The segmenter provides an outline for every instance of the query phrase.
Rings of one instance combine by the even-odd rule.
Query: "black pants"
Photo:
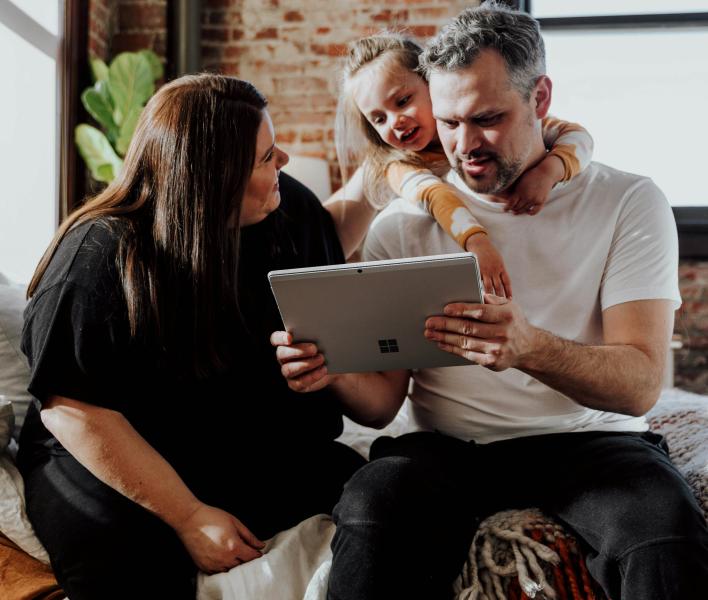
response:
[[[39,538],[46,547],[59,583],[71,600],[155,600],[165,598],[172,600],[195,600],[196,567],[173,530],[161,521],[95,478],[69,454],[47,456],[45,461],[24,472],[28,515]],[[245,455],[232,461],[231,470],[217,472],[204,465],[201,481],[189,481],[190,486],[200,500],[231,512],[259,537],[265,539],[317,513],[331,513],[349,476],[364,463],[364,459],[347,447],[334,441],[305,451],[297,447],[281,453],[274,462]]]
[[[708,534],[704,517],[688,485],[669,460],[662,437],[655,434],[607,433],[598,432],[537,436],[482,445],[467,443],[435,433],[419,432],[396,438],[379,438],[372,447],[371,461],[351,478],[334,513],[337,530],[332,545],[334,555],[328,594],[330,600],[364,600],[397,598],[435,600],[451,597],[451,587],[467,556],[471,541],[481,519],[503,509],[538,507],[561,520],[586,544],[588,569],[612,600],[708,600]]]

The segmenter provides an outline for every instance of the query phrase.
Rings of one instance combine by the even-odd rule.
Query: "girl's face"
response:
[[[375,61],[361,69],[354,77],[352,89],[353,98],[358,108],[385,143],[398,149],[416,152],[422,150],[437,138],[436,123],[433,117],[430,96],[426,82],[418,75],[392,61]]]
[[[248,226],[259,222],[266,218],[270,213],[277,209],[280,203],[280,195],[278,181],[280,169],[288,162],[289,158],[287,154],[275,145],[275,139],[272,121],[268,112],[264,110],[257,137],[255,164],[243,198],[239,221],[240,226]]]

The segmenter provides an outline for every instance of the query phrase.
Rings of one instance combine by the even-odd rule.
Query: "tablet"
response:
[[[329,373],[376,371],[469,365],[469,361],[439,349],[436,343],[424,337],[424,324],[427,317],[442,314],[445,304],[459,301],[481,303],[483,298],[482,285],[476,257],[472,252],[272,271],[267,275],[286,330],[292,333],[295,342],[313,341],[324,354]]]

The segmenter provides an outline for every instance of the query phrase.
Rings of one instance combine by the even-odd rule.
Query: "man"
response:
[[[518,176],[545,156],[540,121],[548,113],[553,85],[545,73],[544,49],[537,23],[526,15],[491,3],[462,12],[427,48],[421,61],[427,75],[440,138],[453,170],[450,176],[500,249],[514,285],[514,300],[487,295],[485,305],[447,305],[444,316],[427,319],[425,335],[445,350],[468,358],[470,367],[422,370],[412,374],[411,409],[415,421],[425,431],[376,441],[371,450],[372,461],[349,481],[334,515],[337,526],[329,598],[446,598],[463,562],[479,521],[498,510],[536,506],[562,520],[586,544],[588,569],[612,599],[708,599],[708,532],[701,512],[688,487],[669,460],[661,437],[648,431],[643,416],[658,399],[675,310],[678,305],[676,232],[666,200],[651,180],[594,163],[575,179],[554,189],[543,211],[534,217],[508,214],[491,197],[511,189]],[[331,384],[355,419],[375,424],[388,422],[406,394],[407,372],[328,376],[315,346],[303,344],[277,350],[290,386],[303,392]],[[396,202],[376,219],[366,243],[365,258],[373,259],[455,252],[454,243],[417,208]],[[280,333],[273,341],[286,345],[291,340]]]

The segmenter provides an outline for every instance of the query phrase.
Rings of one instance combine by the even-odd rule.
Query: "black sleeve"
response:
[[[301,264],[292,266],[314,266],[345,263],[345,259],[332,218],[312,191],[294,178],[281,172],[280,177],[281,194],[282,202],[280,212],[280,226],[287,229],[298,259]]]
[[[72,256],[59,253],[55,260],[70,259],[71,266],[51,264],[44,278],[51,279],[55,269],[65,269],[66,275],[48,287],[40,288],[27,307],[22,337],[22,348],[30,363],[30,376],[29,391],[43,403],[52,395],[58,395],[122,411],[125,397],[126,382],[132,377],[125,362],[131,353],[125,305],[117,288],[110,250],[95,246],[95,240],[94,245]]]

